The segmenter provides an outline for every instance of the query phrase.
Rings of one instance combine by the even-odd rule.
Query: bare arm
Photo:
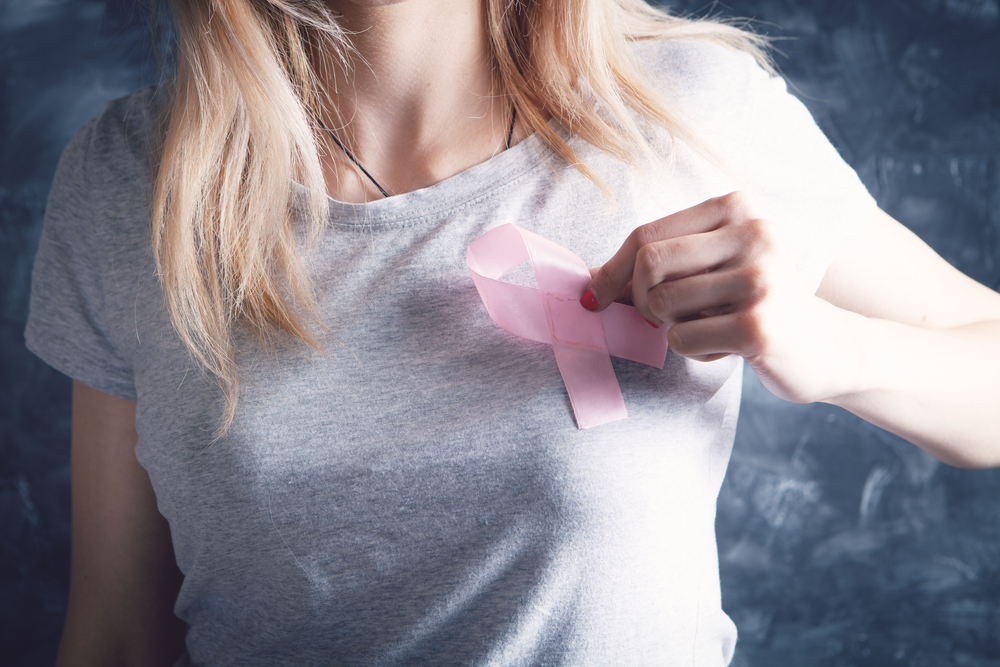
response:
[[[185,628],[172,612],[182,578],[174,560],[168,524],[158,511],[147,474],[135,459],[135,404],[74,381],[73,390],[72,453],[72,560],[69,605],[56,665],[172,665],[182,653]]]
[[[652,325],[668,324],[668,341],[674,352],[704,362],[730,354],[742,355],[771,393],[794,402],[821,401],[839,405],[875,424],[903,436],[944,462],[965,467],[1000,466],[1000,295],[959,273],[892,217],[878,210],[863,226],[862,236],[834,261],[815,296],[804,286],[774,229],[748,196],[734,192],[637,228],[612,259],[597,271],[581,303],[593,310],[603,309],[630,284],[632,302]]]
[[[965,467],[1000,466],[1000,295],[957,271],[905,227],[880,210],[865,227],[865,236],[844,251],[830,267],[816,295],[847,312],[839,320],[844,338],[855,343],[849,350],[855,365],[854,385],[824,401],[846,408],[865,419],[910,440],[944,462]]]

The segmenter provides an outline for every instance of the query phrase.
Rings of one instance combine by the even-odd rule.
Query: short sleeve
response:
[[[785,80],[753,65],[749,71],[748,139],[741,167],[743,174],[751,189],[765,204],[773,216],[783,227],[798,268],[812,291],[818,289],[828,267],[836,257],[860,231],[876,210],[877,204],[855,172],[843,159],[818,126],[805,106],[789,92]]]
[[[663,92],[677,107],[695,135],[709,147],[729,170],[733,188],[750,191],[765,208],[766,215],[775,221],[802,277],[812,290],[817,289],[830,263],[876,210],[876,204],[852,168],[843,160],[800,101],[790,94],[783,78],[769,74],[749,54],[703,40],[684,39],[648,47],[642,56],[664,87]]]
[[[41,239],[33,270],[29,315],[25,333],[26,347],[48,364],[75,380],[109,394],[135,401],[136,393],[131,366],[119,351],[111,331],[113,325],[106,306],[104,289],[106,258],[100,251],[114,241],[101,231],[101,213],[95,205],[90,163],[98,119],[94,119],[80,130],[66,148],[60,160],[47,202]]]

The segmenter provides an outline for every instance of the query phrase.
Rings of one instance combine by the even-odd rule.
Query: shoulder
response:
[[[837,250],[856,232],[858,222],[867,219],[876,205],[850,166],[846,164],[800,101],[790,93],[784,79],[763,69],[751,54],[703,39],[674,39],[636,43],[635,56],[673,112],[702,144],[713,150],[734,177],[735,188],[751,191],[781,228],[807,282],[815,289]]]
[[[738,91],[748,86],[774,78],[760,66],[750,53],[704,38],[676,38],[672,39],[653,39],[634,42],[632,47],[634,56],[656,82],[666,88],[665,93],[694,99],[723,90]]]
[[[80,129],[63,151],[47,200],[42,233],[36,258],[33,296],[59,291],[91,295],[91,302],[105,301],[110,285],[127,272],[148,262],[149,240],[149,170],[154,122],[152,102],[155,90],[147,88],[107,103],[103,110]]]
[[[654,88],[668,106],[670,113],[699,139],[723,154],[743,148],[748,134],[754,132],[762,107],[772,107],[775,112],[783,113],[789,98],[784,80],[762,68],[752,54],[704,38],[645,39],[633,44],[633,55]],[[763,121],[769,123],[772,113],[766,113]]]
[[[49,194],[45,223],[46,233],[71,240],[82,235],[92,239],[117,239],[121,242],[136,241],[145,237],[148,202],[150,165],[155,143],[161,95],[154,87],[147,87],[121,98],[108,102],[102,111],[79,130],[64,150]]]
[[[154,89],[144,89],[108,103],[102,112],[83,126],[64,150],[48,198],[42,232],[34,264],[30,312],[25,334],[28,347],[61,372],[103,392],[135,400],[131,365],[125,354],[135,337],[135,310],[138,286],[151,283],[149,267],[148,176],[156,114]]]
[[[148,173],[164,94],[161,89],[150,86],[136,91],[128,95],[108,102],[102,111],[79,130],[65,150],[60,165],[60,171],[75,165],[82,169],[92,185],[101,186],[96,180],[102,177],[142,177]]]

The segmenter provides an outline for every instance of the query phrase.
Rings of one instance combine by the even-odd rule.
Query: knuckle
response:
[[[751,338],[755,339],[760,337],[763,329],[761,319],[758,312],[754,309],[748,309],[744,311],[739,319],[740,324],[739,326],[740,334],[746,338]]]
[[[768,296],[770,292],[770,281],[764,268],[757,264],[749,264],[739,273],[739,286],[742,293],[744,302],[751,305],[758,303]]]
[[[656,273],[656,269],[660,261],[660,254],[655,245],[643,245],[636,254],[635,271],[638,275],[650,276]]]
[[[654,243],[659,240],[658,231],[653,223],[646,223],[636,228],[631,235],[635,247],[640,250]]]
[[[773,223],[763,218],[751,218],[745,225],[748,238],[759,252],[770,252],[775,249],[777,242],[776,234]]]
[[[716,202],[725,216],[730,218],[737,217],[744,210],[746,203],[746,197],[744,193],[740,191],[734,191],[717,198]]]

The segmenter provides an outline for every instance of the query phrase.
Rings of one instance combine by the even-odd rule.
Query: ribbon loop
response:
[[[467,251],[467,265],[478,292],[492,320],[510,333],[533,341],[551,344],[579,427],[587,428],[627,417],[625,405],[610,359],[613,355],[662,369],[667,349],[666,330],[651,328],[633,307],[615,303],[600,313],[589,312],[580,305],[579,298],[591,280],[587,266],[572,252],[542,237],[511,224],[505,224],[486,233],[470,245]],[[520,286],[500,281],[503,274],[526,260],[530,260],[538,288]]]

